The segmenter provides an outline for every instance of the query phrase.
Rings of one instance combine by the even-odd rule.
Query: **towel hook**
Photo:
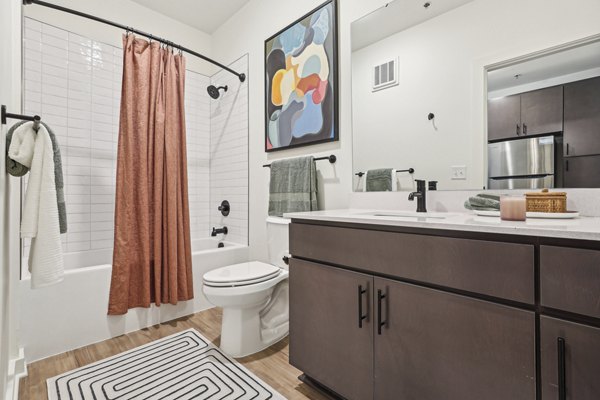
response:
[[[41,117],[37,115],[36,114],[33,118],[33,130],[36,132],[38,132],[41,122]]]

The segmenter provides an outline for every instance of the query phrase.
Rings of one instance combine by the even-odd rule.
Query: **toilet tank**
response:
[[[267,226],[268,258],[271,264],[287,270],[288,267],[283,260],[283,256],[289,256],[289,225],[291,221],[290,219],[269,216],[266,220]]]

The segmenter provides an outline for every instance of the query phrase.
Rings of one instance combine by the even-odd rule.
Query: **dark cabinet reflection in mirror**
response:
[[[594,77],[526,92],[488,99],[488,189],[532,189],[549,187],[584,188],[600,188],[600,174],[594,173],[600,170],[600,77]]]

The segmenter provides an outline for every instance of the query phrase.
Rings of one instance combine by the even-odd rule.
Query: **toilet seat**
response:
[[[204,285],[211,287],[233,287],[250,285],[260,283],[271,279],[278,276],[282,270],[278,267],[262,262],[255,261],[231,265],[212,270],[203,275]]]

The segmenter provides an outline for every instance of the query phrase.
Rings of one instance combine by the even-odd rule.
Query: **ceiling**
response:
[[[389,36],[414,26],[473,1],[474,0],[396,0],[387,4],[383,7],[352,23],[352,51],[356,51],[369,45],[377,42]],[[424,3],[430,3],[429,7],[425,8]]]
[[[544,81],[563,76],[600,68],[600,41],[599,41],[572,48],[536,58],[488,72],[488,92],[492,92],[513,87]],[[514,77],[518,74],[518,79]]]
[[[224,23],[250,0],[150,0],[133,0],[134,2],[151,9],[157,12],[209,34],[213,33]]]

